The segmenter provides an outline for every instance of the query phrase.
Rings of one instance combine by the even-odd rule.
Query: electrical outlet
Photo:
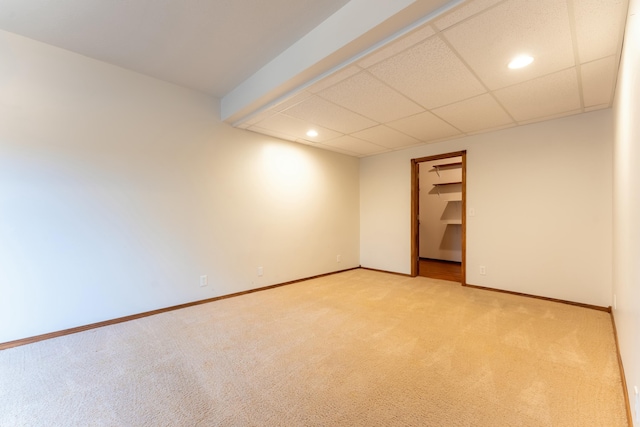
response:
[[[339,264],[341,261],[341,255],[337,255],[336,260]]]
[[[200,287],[204,287],[208,285],[208,277],[207,275],[203,275],[201,276],[200,277]]]
[[[486,268],[485,266],[481,266],[479,267],[480,273],[480,275],[486,275]]]
[[[263,267],[258,267],[257,270],[257,274],[259,277],[263,276]]]

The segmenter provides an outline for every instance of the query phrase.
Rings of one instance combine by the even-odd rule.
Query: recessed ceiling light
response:
[[[508,68],[513,69],[523,68],[523,67],[527,66],[533,62],[534,58],[528,55],[520,55],[516,57],[508,64]]]
[[[306,134],[307,136],[312,137],[316,137],[318,136],[318,132],[315,130],[312,129],[306,132]]]

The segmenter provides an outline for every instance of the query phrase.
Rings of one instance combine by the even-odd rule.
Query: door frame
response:
[[[466,285],[466,154],[466,150],[431,156],[411,159],[411,277],[417,277],[419,269],[419,223],[418,219],[419,209],[419,164],[423,162],[438,160],[456,157],[461,157],[462,161],[462,236],[461,248],[462,247],[461,277],[462,286]]]

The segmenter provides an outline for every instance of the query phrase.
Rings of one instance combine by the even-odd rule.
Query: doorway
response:
[[[465,269],[466,247],[466,150],[434,156],[411,159],[412,198],[411,196],[411,274],[414,277],[419,275],[458,282],[464,285],[466,281]]]

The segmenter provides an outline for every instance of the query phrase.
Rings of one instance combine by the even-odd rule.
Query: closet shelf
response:
[[[433,186],[437,191],[438,196],[440,196],[440,187],[451,185],[462,184],[462,182],[460,181],[457,181],[453,182],[437,183],[433,184]]]
[[[462,162],[452,162],[454,163],[449,163],[434,165],[433,166],[434,169],[441,168],[449,167],[462,166]]]
[[[460,219],[456,219],[458,220],[441,220],[444,224],[451,225],[462,225],[462,220]]]
[[[439,173],[441,169],[447,169],[462,166],[462,162],[455,162],[451,163],[447,163],[435,165],[433,165],[433,169],[440,177],[440,173]]]
[[[434,187],[445,186],[447,185],[462,184],[462,181],[456,181],[452,182],[438,183],[433,184]]]

